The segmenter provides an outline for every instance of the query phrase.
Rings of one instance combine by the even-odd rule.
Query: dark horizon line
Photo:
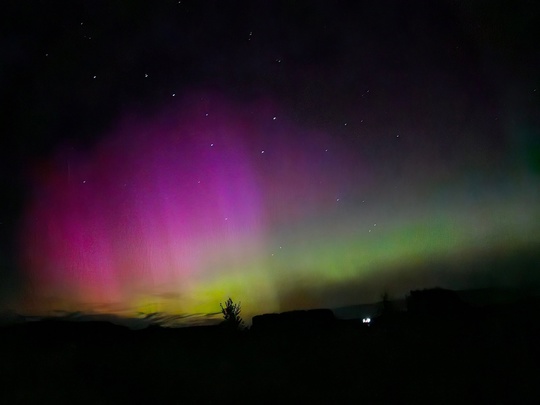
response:
[[[6,310],[0,313],[0,327],[29,323],[48,321],[75,322],[105,322],[126,327],[133,330],[145,329],[151,326],[158,326],[166,328],[184,328],[206,326],[216,326],[223,322],[223,318],[210,318],[221,315],[222,312],[182,314],[175,314],[164,312],[156,312],[145,314],[141,318],[124,316],[112,313],[103,313],[56,310],[50,315],[25,315],[12,310]],[[529,298],[540,297],[540,291],[533,291],[523,288],[490,287],[455,290],[438,287],[422,288],[413,291],[420,291],[441,289],[456,292],[464,303],[476,305],[487,306],[499,303],[510,303]],[[286,313],[298,311],[308,311],[320,309],[329,309],[338,320],[359,320],[366,316],[376,316],[376,312],[354,317],[340,316],[337,312],[355,309],[359,310],[363,307],[379,307],[383,301],[382,296],[380,301],[365,303],[361,303],[329,308],[316,307],[283,311],[277,313]],[[395,298],[390,297],[389,301],[395,305],[397,309],[403,311],[405,302],[409,293],[405,297]],[[464,297],[464,295],[483,293],[491,294],[489,298],[483,297],[480,303],[470,302],[472,297]],[[263,312],[252,316],[272,314],[276,313]],[[243,321],[250,326],[252,319]]]

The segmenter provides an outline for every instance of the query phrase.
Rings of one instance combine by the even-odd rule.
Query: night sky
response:
[[[32,315],[75,311],[133,316],[156,312],[180,315],[215,313],[228,296],[242,303],[244,316],[302,308],[329,307],[376,301],[385,291],[397,298],[414,289],[438,286],[456,289],[498,287],[540,289],[540,52],[540,3],[533,1],[502,2],[300,1],[91,1],[4,1],[0,21],[0,186],[0,302],[2,309]]]

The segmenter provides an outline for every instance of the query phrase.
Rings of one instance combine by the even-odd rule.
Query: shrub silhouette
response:
[[[234,303],[232,299],[229,297],[225,304],[220,303],[221,310],[224,318],[223,324],[232,328],[237,329],[242,328],[244,323],[240,315],[241,309],[241,303],[239,302],[238,304]]]

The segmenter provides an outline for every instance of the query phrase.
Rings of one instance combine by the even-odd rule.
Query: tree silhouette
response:
[[[239,302],[238,304],[234,303],[232,299],[229,297],[225,304],[220,303],[220,305],[224,320],[222,323],[232,328],[237,329],[243,327],[243,321],[240,315],[241,309],[241,303]]]
[[[381,302],[379,310],[379,315],[386,316],[393,314],[395,311],[394,305],[393,304],[388,293],[388,292],[385,291],[381,296]]]

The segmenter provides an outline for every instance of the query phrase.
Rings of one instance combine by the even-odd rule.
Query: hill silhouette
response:
[[[294,311],[256,316],[250,329],[236,330],[215,325],[180,328],[167,328],[156,324],[137,330],[108,322],[92,320],[80,322],[76,316],[7,325],[0,328],[2,397],[9,403],[265,403],[284,401],[328,403],[417,401],[442,403],[469,402],[526,402],[539,398],[540,325],[538,321],[540,298],[532,296],[503,302],[470,304],[460,297],[482,296],[489,298],[490,292],[457,292],[430,289],[410,292],[406,307],[375,317],[369,326],[356,319],[338,319],[331,310]],[[422,307],[435,303],[439,303],[427,314]]]

